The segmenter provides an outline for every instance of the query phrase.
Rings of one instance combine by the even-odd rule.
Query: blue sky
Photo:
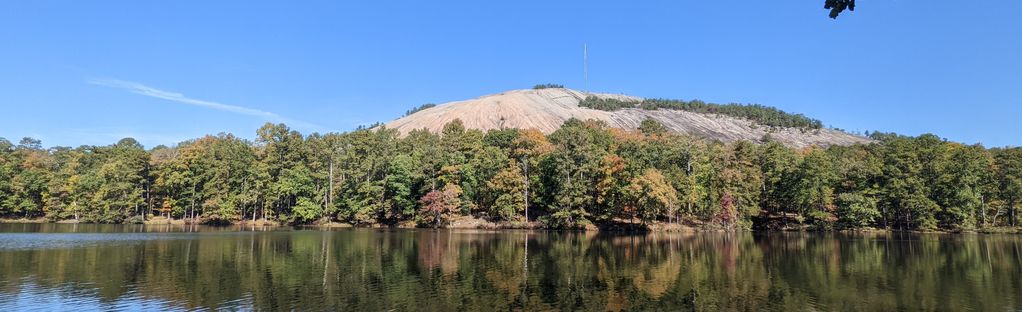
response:
[[[268,121],[285,122],[304,132],[347,131],[361,124],[394,119],[411,107],[428,102],[442,103],[550,82],[583,89],[582,45],[589,46],[589,90],[641,96],[766,104],[821,119],[827,125],[856,131],[881,130],[913,135],[931,132],[955,141],[993,146],[1022,146],[1022,18],[1022,0],[940,1],[925,6],[919,1],[860,1],[857,11],[830,20],[820,1],[477,1],[451,2],[423,1],[276,1],[36,1],[7,1],[0,12],[0,136],[15,142],[26,135],[42,139],[45,146],[113,143],[121,137],[132,136],[148,147],[225,131],[252,139],[258,126]]]

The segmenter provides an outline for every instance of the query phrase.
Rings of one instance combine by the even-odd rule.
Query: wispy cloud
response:
[[[287,123],[296,126],[310,128],[323,128],[317,125],[284,117],[275,113],[252,108],[187,97],[183,94],[159,89],[135,82],[115,79],[99,78],[86,79],[87,83],[94,85],[126,90],[132,93],[176,102],[234,113],[258,117],[268,121]]]
[[[130,128],[110,127],[102,127],[98,128],[77,128],[65,133],[73,144],[103,145],[112,144],[123,138],[133,138],[149,148],[162,144],[172,146],[188,139],[198,138],[202,136],[201,132],[191,131],[167,133],[160,133],[137,131]]]

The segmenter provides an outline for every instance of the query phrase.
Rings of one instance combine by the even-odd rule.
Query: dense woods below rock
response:
[[[862,227],[961,230],[1018,224],[1017,209],[1022,202],[1022,148],[993,148],[949,142],[931,134],[914,137],[875,133],[871,144],[794,149],[775,142],[757,144],[746,141],[723,143],[665,132],[664,127],[648,119],[637,132],[611,128],[600,122],[571,119],[549,136],[535,130],[467,130],[458,120],[447,125],[440,134],[416,130],[401,138],[395,130],[379,127],[342,133],[304,135],[281,124],[268,124],[259,129],[256,141],[247,141],[226,133],[147,150],[130,137],[111,145],[43,148],[38,140],[24,138],[16,145],[0,139],[0,217],[115,223],[138,222],[157,216],[191,219],[209,223],[224,223],[261,218],[296,224],[335,220],[360,225],[414,222],[422,226],[445,226],[454,216],[470,214],[496,221],[520,222],[527,217],[555,229],[626,220],[644,223],[696,220],[726,228],[749,228],[755,220],[782,220],[786,224],[832,229]]]

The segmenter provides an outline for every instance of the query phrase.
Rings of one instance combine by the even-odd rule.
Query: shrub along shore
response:
[[[604,123],[572,119],[549,136],[535,130],[502,129],[485,132],[465,128],[459,120],[448,124],[439,134],[416,130],[402,137],[397,131],[379,126],[348,132],[304,135],[281,124],[267,124],[258,130],[255,142],[227,134],[211,135],[177,144],[146,149],[129,137],[112,145],[42,148],[40,141],[25,137],[16,145],[0,138],[0,218],[94,223],[197,222],[216,224],[247,222],[285,224],[348,224],[354,226],[383,226],[458,227],[459,220],[473,219],[479,227],[710,229],[802,229],[835,230],[868,228],[931,231],[1015,231],[1020,221],[1017,210],[1022,203],[1022,148],[994,148],[950,142],[931,134],[909,137],[885,133],[870,133],[875,142],[868,144],[793,149],[772,141],[724,143],[671,133],[653,120],[644,121],[638,131],[608,128]]]

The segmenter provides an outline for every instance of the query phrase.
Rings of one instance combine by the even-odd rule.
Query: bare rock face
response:
[[[651,118],[661,123],[672,131],[727,142],[742,140],[759,141],[767,134],[772,139],[793,147],[844,145],[871,142],[866,138],[831,129],[805,130],[794,128],[779,128],[760,125],[748,120],[721,115],[696,113],[677,110],[647,110],[634,108],[610,112],[577,106],[587,96],[637,101],[641,98],[622,95],[582,92],[561,88],[514,90],[469,100],[446,103],[386,123],[385,127],[396,129],[403,135],[415,129],[425,129],[437,133],[449,122],[459,118],[467,128],[486,130],[504,128],[537,129],[545,133],[556,131],[569,118],[602,120],[612,127],[636,130],[644,119]]]

